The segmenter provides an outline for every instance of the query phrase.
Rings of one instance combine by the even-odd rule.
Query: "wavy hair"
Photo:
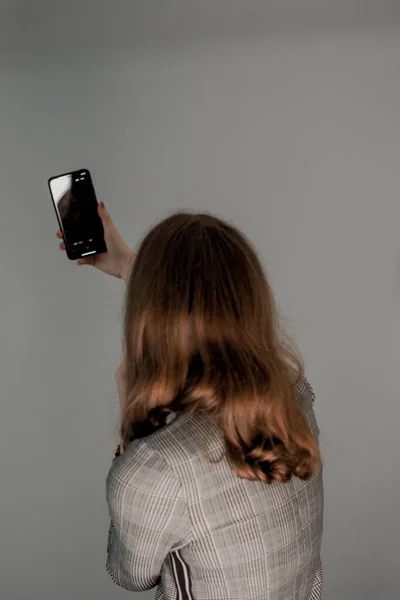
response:
[[[213,418],[223,434],[227,458],[235,475],[246,479],[285,482],[294,475],[305,480],[313,475],[320,463],[318,445],[311,433],[296,396],[295,385],[304,376],[301,360],[282,337],[273,294],[256,253],[244,235],[231,225],[214,216],[181,212],[167,218],[153,228],[142,241],[128,282],[125,307],[124,344],[127,378],[127,401],[121,424],[122,441],[126,447],[133,439],[144,437],[165,426],[168,413],[203,411]]]

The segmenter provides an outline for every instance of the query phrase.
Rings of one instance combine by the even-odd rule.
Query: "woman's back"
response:
[[[323,512],[323,490],[321,468],[307,482],[294,476],[286,483],[254,481],[237,477],[225,457],[223,437],[211,417],[201,413],[179,413],[167,426],[143,439],[135,440],[123,455],[115,460],[107,481],[107,494],[112,516],[116,519],[123,514],[123,521],[117,523],[118,539],[109,544],[108,569],[113,580],[127,589],[141,591],[158,585],[156,600],[178,599],[219,600],[319,600],[322,592],[322,572],[320,558]],[[313,409],[313,393],[305,381],[296,386],[296,394],[313,436],[317,439],[318,429]]]

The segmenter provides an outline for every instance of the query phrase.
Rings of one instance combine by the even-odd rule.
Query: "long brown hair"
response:
[[[124,334],[127,380],[127,400],[121,426],[122,440],[126,446],[134,439],[146,436],[164,426],[169,412],[201,411],[209,414],[219,426],[224,437],[227,457],[235,474],[243,478],[285,482],[295,475],[302,479],[309,479],[319,466],[320,458],[317,444],[311,434],[295,393],[295,383],[304,376],[300,359],[282,338],[274,298],[256,253],[248,241],[237,229],[212,215],[182,213],[172,215],[154,227],[143,240],[138,252],[127,287]]]

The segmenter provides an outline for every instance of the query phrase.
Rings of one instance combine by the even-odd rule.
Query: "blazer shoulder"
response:
[[[298,399],[304,414],[306,418],[312,433],[317,432],[315,433],[319,434],[319,429],[317,421],[314,410],[315,396],[313,389],[311,385],[307,379],[304,378],[298,382],[295,389]]]
[[[296,385],[295,388],[296,392],[300,398],[306,401],[313,403],[315,402],[315,394],[313,389],[310,383],[306,378],[302,378]]]
[[[173,470],[164,456],[148,443],[146,437],[138,440],[133,441],[123,453],[118,457],[114,459],[110,468],[107,479],[107,489],[128,487],[141,488],[150,492],[150,488],[164,485],[170,488],[176,488],[179,480]]]

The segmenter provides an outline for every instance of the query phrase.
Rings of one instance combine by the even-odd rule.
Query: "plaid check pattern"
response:
[[[114,582],[128,590],[143,591],[157,587],[155,600],[320,600],[322,596],[322,569],[320,553],[323,524],[323,492],[322,469],[308,482],[293,478],[289,483],[268,485],[262,482],[243,480],[233,474],[226,460],[214,462],[223,455],[224,446],[221,434],[210,418],[205,415],[179,414],[169,425],[146,438],[134,441],[122,455],[114,460],[107,479],[107,498],[111,520],[107,554],[107,571]],[[314,397],[309,383],[303,382],[297,387],[298,397],[313,433],[317,437],[319,432],[313,408]]]

